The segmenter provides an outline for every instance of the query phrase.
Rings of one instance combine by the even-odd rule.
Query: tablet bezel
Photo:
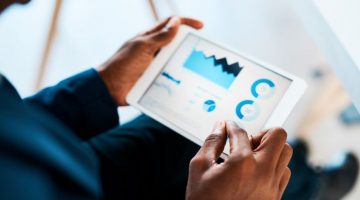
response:
[[[147,90],[162,71],[168,60],[187,35],[190,33],[205,40],[209,40],[205,37],[204,37],[196,30],[186,26],[181,26],[176,36],[172,42],[163,48],[161,50],[130,91],[126,98],[127,102],[132,106],[138,109],[145,114],[153,118],[161,123],[177,132],[181,135],[201,146],[204,142],[193,134],[186,131],[177,125],[140,105],[139,102]],[[278,103],[263,128],[264,129],[277,126],[282,126],[285,121],[292,110],[305,91],[306,87],[305,81],[283,70],[268,64],[259,61],[253,57],[227,47],[218,43],[213,43],[227,50],[240,55],[248,60],[274,72],[291,80],[292,82],[283,97]]]

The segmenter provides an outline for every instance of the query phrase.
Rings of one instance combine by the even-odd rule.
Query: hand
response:
[[[127,42],[117,51],[113,57],[99,67],[98,72],[103,79],[111,95],[120,107],[128,104],[125,99],[127,94],[152,61],[159,50],[170,42],[175,36],[181,24],[190,26],[199,30],[203,26],[202,22],[190,18],[172,17],[167,19],[148,31],[137,36]]]
[[[292,148],[286,142],[287,133],[281,128],[275,128],[261,133],[253,138],[250,143],[247,133],[237,126],[235,122],[218,122],[212,133],[206,140],[204,144],[195,157],[191,160],[186,196],[188,200],[243,200],[247,199],[252,200],[276,200],[280,199],[288,183],[291,173],[288,164],[292,155]],[[219,164],[215,162],[223,151],[228,136],[230,143],[230,153],[227,159],[223,163]]]

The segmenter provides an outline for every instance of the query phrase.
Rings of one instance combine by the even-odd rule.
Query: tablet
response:
[[[131,90],[127,97],[127,102],[149,116],[177,132],[197,144],[202,145],[206,137],[210,134],[215,122],[221,120],[232,120],[236,122],[250,134],[255,134],[264,129],[275,126],[281,126],[297,102],[305,91],[306,85],[304,81],[280,69],[264,63],[247,55],[235,51],[204,38],[198,31],[188,27],[182,26],[175,38],[170,44],[163,48]],[[228,153],[229,149],[227,144],[223,153]]]

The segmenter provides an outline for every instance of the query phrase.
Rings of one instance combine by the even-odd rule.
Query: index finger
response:
[[[172,16],[174,17],[169,17],[156,25],[152,28],[144,33],[144,35],[149,35],[160,31],[166,27],[170,21],[171,19],[175,18],[179,18],[180,24],[187,25],[196,29],[199,29],[203,27],[203,23],[200,21],[192,18],[182,17]]]
[[[224,121],[220,121],[215,124],[215,125],[211,134],[207,137],[198,153],[197,152],[197,157],[201,157],[205,160],[207,167],[212,165],[219,157],[223,151],[226,141],[226,134],[225,123]]]
[[[230,152],[229,159],[232,155],[232,157],[236,156],[235,157],[248,154],[248,153],[252,152],[251,144],[250,143],[247,132],[243,129],[238,126],[235,122],[231,121],[227,121],[226,124],[226,128],[229,136],[230,148]]]
[[[204,26],[203,22],[200,21],[192,18],[182,17],[180,18],[181,24],[190,26],[191,27],[196,29],[200,29]]]

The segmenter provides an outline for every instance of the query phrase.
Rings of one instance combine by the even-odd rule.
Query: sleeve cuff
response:
[[[73,88],[75,89],[74,93],[77,97],[80,107],[83,119],[82,121],[86,123],[84,127],[88,130],[84,130],[84,134],[87,134],[86,137],[91,137],[103,132],[118,125],[119,123],[119,118],[117,110],[117,105],[111,96],[104,82],[98,73],[95,69],[89,69],[71,78],[67,81],[71,81],[74,86]]]

